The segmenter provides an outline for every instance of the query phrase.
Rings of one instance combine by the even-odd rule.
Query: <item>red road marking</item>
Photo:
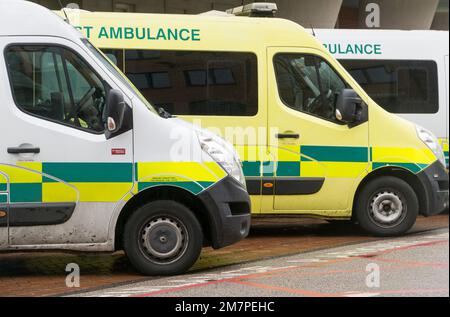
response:
[[[296,266],[292,267],[277,269],[270,271],[258,273],[249,274],[231,278],[226,278],[214,281],[181,286],[156,291],[142,294],[134,295],[130,297],[148,297],[163,294],[181,291],[194,288],[211,285],[228,282],[238,281],[242,279],[247,279],[266,276],[280,272],[288,271],[290,270],[297,269],[300,267]]]
[[[142,294],[134,295],[132,297],[148,297],[163,294],[177,292],[189,289],[227,282],[267,289],[289,292],[293,294],[320,297],[332,296],[333,297],[345,296],[346,294],[339,293],[329,294],[312,291],[288,288],[269,285],[245,281],[242,280],[248,279],[265,277],[297,269],[301,269],[301,266],[295,266],[293,267],[279,269],[275,269],[271,271],[244,275],[232,278],[226,278],[218,280],[170,288]],[[344,259],[337,259],[327,260],[326,262],[318,263],[318,266],[324,266],[332,263],[349,261],[360,258],[366,259],[374,256],[417,247],[428,246],[445,243],[448,243],[448,240],[438,240],[400,247],[369,254],[349,257]],[[370,292],[373,293],[394,294],[404,292],[410,293],[431,292],[442,292],[442,289],[430,290],[422,290],[412,290],[384,291]],[[303,275],[332,274],[344,272],[358,272],[358,270],[333,270],[335,271],[299,273]],[[412,264],[405,262],[406,266],[417,266],[419,262]],[[384,261],[382,259],[376,258],[376,260]],[[443,291],[448,291],[447,289],[443,289]],[[422,265],[426,265],[424,261]],[[386,262],[391,260],[385,260]],[[402,261],[398,261],[400,264]]]
[[[449,292],[449,289],[441,288],[443,289],[419,289],[399,290],[394,290],[378,291],[373,293],[386,294],[415,294],[420,293],[418,294],[429,293],[438,293]]]
[[[435,293],[442,293],[449,292],[449,289],[441,288],[443,289],[416,289],[394,290],[384,290],[374,291],[376,290],[368,291],[360,291],[362,292],[355,291],[344,293],[336,293],[336,295],[341,296],[350,296],[356,294],[381,294],[379,295],[388,294],[414,294]]]
[[[391,249],[381,251],[377,251],[373,253],[370,253],[362,255],[354,256],[349,256],[351,257],[358,258],[356,257],[363,258],[369,258],[382,254],[392,253],[392,252],[405,250],[418,247],[431,246],[439,244],[447,243],[449,242],[448,238],[447,240],[439,240],[427,242],[423,242],[411,245],[396,247],[394,247]]]
[[[449,267],[449,263],[424,262],[414,261],[406,261],[395,259],[390,259],[376,258],[375,257],[374,262],[383,262],[390,263],[403,264],[407,267],[423,267],[421,266],[428,267],[443,268],[447,268]]]
[[[203,283],[187,285],[172,288],[160,290],[143,294],[133,295],[130,297],[148,297],[163,294],[176,292],[194,288],[205,286],[212,285],[220,283],[225,282],[225,280],[219,280],[215,281],[212,281]]]
[[[265,289],[283,292],[286,292],[297,295],[301,295],[313,297],[329,297],[330,295],[326,293],[323,293],[312,291],[298,289],[294,289],[285,287],[270,285],[252,282],[244,281],[231,281],[231,283],[233,283],[247,286],[251,286],[256,288]],[[336,295],[339,296],[341,295]]]

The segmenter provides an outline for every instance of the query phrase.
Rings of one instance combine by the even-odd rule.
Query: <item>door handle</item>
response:
[[[40,152],[40,148],[38,147],[22,148],[24,147],[9,147],[6,151],[10,154],[24,154],[28,153],[35,154],[39,154]]]
[[[283,133],[277,133],[276,136],[276,138],[281,139],[299,139],[300,137],[300,135],[299,134]]]

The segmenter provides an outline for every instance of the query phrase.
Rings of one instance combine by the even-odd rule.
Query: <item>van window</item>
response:
[[[111,62],[115,65],[123,72],[124,68],[124,57],[123,50],[115,49],[103,49],[102,52],[109,58]]]
[[[313,115],[323,119],[338,122],[335,116],[335,105],[337,96],[347,85],[327,62],[321,58],[317,56],[302,54],[277,54],[274,59],[274,63],[277,80],[279,95],[283,102],[289,107],[295,110]]]
[[[125,55],[125,73],[134,84],[139,88],[141,92],[153,105],[158,106],[175,115],[203,115],[226,116],[252,116],[257,114],[258,108],[257,57],[250,53],[213,52],[177,51],[143,50],[126,50]]]
[[[106,99],[106,91],[101,79],[76,55],[70,51],[61,47],[37,46],[12,46],[7,49],[6,56],[7,65],[10,76],[13,95],[18,107],[25,112],[43,118],[97,133],[104,131],[104,125],[102,117]]]
[[[437,66],[434,61],[383,60],[339,60],[343,65],[365,90],[377,103],[388,111],[394,113],[436,113],[439,111],[438,92],[438,81]]]

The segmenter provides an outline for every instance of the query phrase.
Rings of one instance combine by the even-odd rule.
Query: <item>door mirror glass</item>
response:
[[[125,104],[123,95],[120,91],[115,89],[111,89],[108,93],[106,106],[104,115],[105,119],[107,137],[117,132],[121,129],[123,123],[126,105]]]
[[[351,124],[356,122],[360,120],[361,118],[363,108],[362,105],[363,104],[362,100],[353,89],[343,89],[339,94],[336,101],[336,118],[340,121],[347,124]]]

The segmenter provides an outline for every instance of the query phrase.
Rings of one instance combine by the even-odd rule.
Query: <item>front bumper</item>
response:
[[[448,173],[443,165],[438,161],[437,161],[431,165],[427,168],[418,174],[418,176],[424,188],[425,196],[425,204],[423,210],[420,212],[425,216],[429,216],[438,214],[448,208],[449,204],[449,177]]]
[[[228,176],[216,184],[200,193],[198,196],[208,211],[211,227],[211,241],[212,247],[216,249],[228,246],[245,238],[249,233],[251,221],[251,207],[250,198],[245,188],[232,177]]]

